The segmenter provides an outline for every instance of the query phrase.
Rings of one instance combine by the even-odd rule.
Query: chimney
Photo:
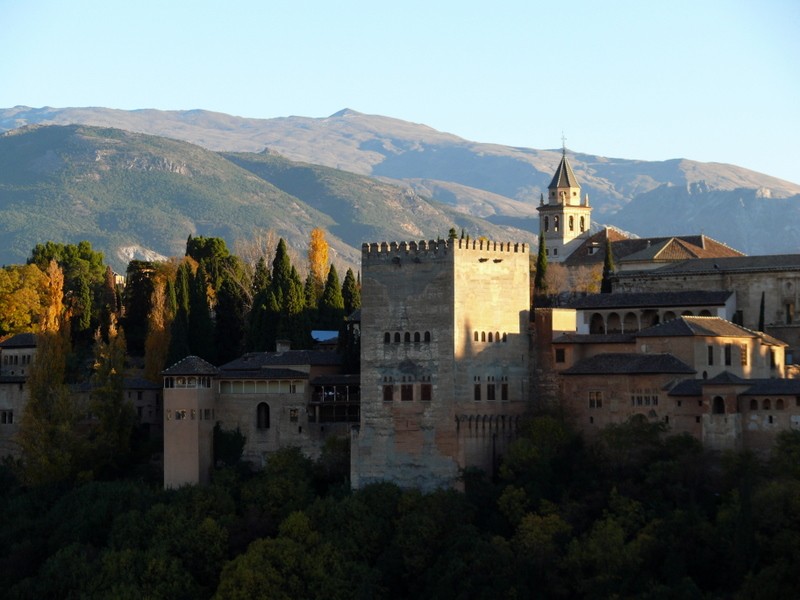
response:
[[[290,340],[286,339],[277,339],[276,342],[276,352],[279,353],[286,352],[291,350],[291,344]]]

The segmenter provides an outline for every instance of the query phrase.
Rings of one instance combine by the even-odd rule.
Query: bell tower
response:
[[[544,237],[549,262],[563,262],[589,232],[591,223],[591,211],[588,194],[581,200],[580,186],[569,162],[566,156],[565,144],[562,148],[562,158],[548,189],[548,196],[546,204],[543,195],[540,198],[540,204],[538,208],[540,222],[539,235]]]

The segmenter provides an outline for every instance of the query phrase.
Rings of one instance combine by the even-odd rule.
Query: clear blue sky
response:
[[[323,118],[345,107],[420,123],[476,141],[539,148],[560,148],[563,130],[571,150],[615,157],[651,160],[678,158],[731,163],[800,183],[800,0],[538,1],[313,1],[228,0],[224,2],[163,0],[0,0],[0,107],[28,106],[184,109],[202,108],[246,117],[267,118],[294,115]]]

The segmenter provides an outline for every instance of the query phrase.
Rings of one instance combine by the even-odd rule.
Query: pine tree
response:
[[[342,296],[344,304],[344,311],[346,316],[348,316],[354,311],[361,307],[361,301],[360,290],[358,286],[352,269],[348,268],[342,287]]]
[[[611,278],[615,271],[615,267],[613,253],[610,239],[606,234],[605,249],[605,254],[603,268],[603,273],[601,285],[601,293],[612,293],[612,287]]]
[[[547,293],[547,283],[546,279],[548,266],[545,239],[543,235],[540,235],[534,283],[534,293],[537,295],[543,295]]]

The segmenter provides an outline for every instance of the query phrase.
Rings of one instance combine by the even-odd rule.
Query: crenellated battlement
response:
[[[506,253],[519,253],[526,254],[529,246],[525,243],[499,242],[480,239],[475,240],[459,239],[452,240],[427,240],[415,241],[367,243],[362,243],[362,260],[390,260],[401,255],[416,257],[432,257],[446,256],[449,252],[475,251],[508,254]]]

